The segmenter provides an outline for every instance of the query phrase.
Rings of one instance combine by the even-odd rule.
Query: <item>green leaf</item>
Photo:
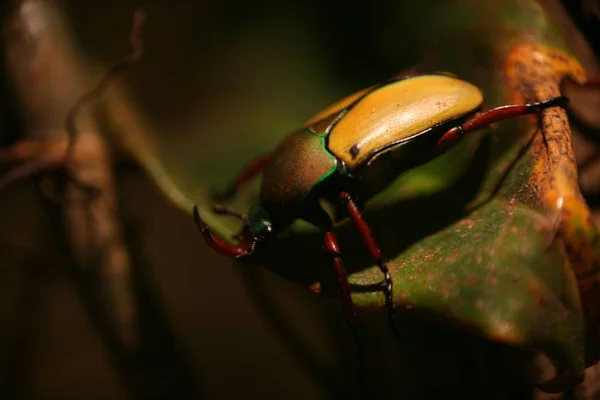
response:
[[[372,39],[367,48],[342,48],[337,54],[324,52],[324,43],[337,43],[335,33],[324,25],[315,31],[306,19],[319,19],[319,10],[294,6],[283,16],[266,17],[224,38],[224,45],[201,56],[209,63],[219,63],[203,78],[209,81],[220,75],[227,83],[225,93],[206,93],[207,101],[195,109],[198,123],[184,127],[194,135],[166,136],[128,100],[123,88],[111,91],[109,99],[111,122],[120,133],[119,140],[140,161],[169,198],[188,213],[197,202],[203,218],[217,234],[229,240],[240,228],[236,221],[211,213],[212,193],[225,187],[245,163],[274,147],[284,137],[321,108],[360,88],[351,78],[338,76],[349,58],[361,63],[362,52],[369,50],[373,64],[396,65],[398,70],[416,65],[425,70],[447,70],[482,87],[488,107],[558,95],[560,79],[567,74],[582,75],[576,64],[559,52],[565,45],[536,1],[427,1],[378,4],[371,30],[361,32]],[[537,131],[537,117],[504,122],[473,136],[440,158],[400,176],[396,183],[370,203],[364,213],[391,269],[395,288],[394,301],[398,312],[410,312],[489,339],[540,352],[562,373],[576,372],[584,369],[584,321],[573,257],[563,249],[573,236],[569,218],[562,218],[566,234],[555,238],[557,215],[563,216],[548,193],[574,194],[564,200],[584,219],[587,207],[578,196],[576,178],[563,176],[565,168],[574,168],[568,128],[563,127],[563,138],[541,140],[554,132],[552,118],[565,119],[563,111],[545,112],[544,129]],[[334,293],[331,267],[322,253],[322,237],[314,227],[299,222],[263,251],[258,263],[295,282],[329,293]],[[383,308],[383,294],[373,287],[383,278],[350,226],[344,222],[339,228],[344,261],[351,274],[355,303],[363,308]],[[244,211],[258,198],[255,183],[230,205]],[[595,269],[598,251],[589,249],[597,234],[594,227],[584,226],[585,249]],[[557,162],[543,161],[551,146],[564,146]],[[364,87],[388,76],[370,76]],[[554,177],[564,184],[556,190]]]

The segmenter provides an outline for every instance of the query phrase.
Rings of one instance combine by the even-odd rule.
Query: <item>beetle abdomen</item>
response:
[[[335,122],[328,137],[328,149],[337,157],[342,160],[350,171],[366,163],[382,149],[409,139],[428,129],[476,110],[483,103],[483,96],[479,88],[465,81],[445,75],[418,75],[411,78],[399,80],[377,88],[350,106],[346,114]]]

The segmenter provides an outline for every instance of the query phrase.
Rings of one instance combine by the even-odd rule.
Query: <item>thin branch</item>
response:
[[[64,152],[64,144],[62,141],[50,142],[43,142],[35,140],[23,140],[7,148],[0,149],[0,164],[10,164],[23,163],[42,156],[44,154],[51,152],[55,152],[56,148],[60,146],[60,152]]]
[[[143,51],[141,37],[144,15],[139,11],[135,13],[130,39],[133,52],[111,67],[95,89],[86,93],[88,75],[83,58],[76,50],[75,41],[57,1],[19,0],[6,22],[8,28],[4,37],[6,69],[21,111],[23,130],[30,140],[45,140],[49,143],[60,142],[50,151],[32,159],[35,151],[24,152],[26,163],[9,172],[5,182],[9,183],[45,169],[56,167],[55,182],[63,185],[61,192],[69,199],[85,198],[80,202],[68,201],[56,203],[44,202],[56,232],[48,240],[55,240],[68,259],[68,270],[77,288],[80,300],[109,352],[123,382],[134,398],[166,397],[193,398],[196,386],[152,285],[141,277],[146,268],[136,258],[135,247],[128,249],[126,232],[120,219],[116,178],[113,173],[112,154],[102,135],[96,117],[82,106],[97,97],[115,75],[142,57]],[[80,181],[96,190],[97,195],[90,199]],[[19,156],[15,153],[4,159],[18,161]]]
[[[83,106],[99,97],[105,89],[118,74],[124,71],[143,57],[144,49],[142,37],[146,16],[143,10],[137,9],[134,13],[129,40],[132,52],[111,66],[103,77],[99,84],[92,90],[79,98],[69,111],[66,118],[67,143],[64,154],[57,154],[56,149],[61,149],[66,146],[61,141],[49,144],[36,141],[27,141],[19,143],[8,149],[0,152],[0,163],[7,163],[22,162],[22,164],[11,169],[0,178],[0,191],[19,181],[41,173],[59,169],[63,166],[69,175],[70,181],[81,189],[88,192],[94,192],[94,189],[74,178],[71,172],[71,167],[75,145],[78,137],[78,131],[76,125],[76,120],[81,111]]]
[[[73,150],[78,134],[76,126],[76,119],[82,107],[87,103],[97,99],[116,76],[140,60],[144,54],[144,48],[142,36],[146,17],[145,12],[141,9],[136,9],[133,16],[133,20],[129,39],[132,52],[114,64],[109,68],[100,82],[95,88],[81,97],[70,110],[66,118],[66,127],[69,138],[65,158],[67,166],[72,157]]]

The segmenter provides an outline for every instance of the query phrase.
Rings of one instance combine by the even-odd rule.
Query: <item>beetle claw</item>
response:
[[[254,252],[254,244],[249,244],[242,241],[239,245],[235,246],[229,244],[223,241],[213,234],[200,216],[197,205],[195,205],[193,209],[193,215],[195,223],[202,234],[207,244],[215,250],[220,253],[227,256],[236,258],[243,257],[250,255]]]
[[[531,109],[537,112],[540,112],[545,109],[550,107],[557,106],[564,108],[566,108],[569,102],[569,98],[565,96],[556,97],[543,101],[536,102],[531,104]]]
[[[250,257],[254,254],[256,245],[256,242],[252,242],[247,248],[246,250],[245,250],[240,254],[234,257],[238,260],[241,260],[246,259]]]

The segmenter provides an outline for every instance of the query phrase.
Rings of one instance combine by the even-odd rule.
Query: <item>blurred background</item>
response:
[[[108,135],[97,178],[112,191],[108,214],[115,225],[107,225],[125,248],[119,270],[101,270],[101,280],[80,261],[91,255],[72,254],[83,236],[61,204],[50,204],[43,190],[48,180],[46,175],[20,180],[0,193],[0,397],[38,399],[71,398],[117,399],[162,397],[224,399],[243,397],[284,398],[357,398],[358,390],[356,351],[337,300],[319,297],[260,268],[233,263],[210,250],[201,239],[189,214],[175,207],[116,140],[109,121],[96,124]],[[215,182],[230,178],[230,172],[250,159],[257,149],[273,144],[283,131],[292,129],[336,99],[415,65],[403,55],[440,38],[421,35],[419,41],[411,40],[411,30],[428,28],[410,25],[406,17],[398,27],[399,15],[411,14],[409,2],[316,0],[247,2],[239,1],[170,1],[162,0],[3,1],[2,10],[4,32],[1,145],[7,147],[26,139],[51,141],[63,134],[64,114],[81,94],[93,87],[109,64],[129,52],[128,37],[135,8],[142,5],[147,15],[143,38],[147,54],[118,81],[135,117],[160,133],[147,140],[152,151],[164,159],[191,158],[196,145],[218,153],[235,165],[223,171],[213,164]],[[364,312],[368,376],[375,398],[438,398],[452,395],[478,399],[484,387],[502,386],[503,372],[490,381],[476,360],[463,356],[481,343],[440,328],[423,325],[420,337],[407,335],[401,347],[391,339],[383,315]],[[544,1],[579,48],[582,60],[591,71],[598,72],[592,53],[572,30],[557,3]],[[238,134],[250,141],[246,153],[222,153]],[[114,296],[115,318],[93,299],[95,293]],[[34,79],[35,75],[73,77],[73,87],[60,80]],[[578,141],[579,153],[594,153],[587,141]],[[504,387],[515,399],[525,395],[522,388]],[[185,168],[174,161],[173,176],[183,176]],[[127,326],[133,319],[140,326],[140,338]],[[38,35],[56,34],[47,46]],[[255,131],[268,142],[251,143]],[[137,288],[135,297],[129,299],[127,285]],[[42,67],[22,61],[35,56]]]

